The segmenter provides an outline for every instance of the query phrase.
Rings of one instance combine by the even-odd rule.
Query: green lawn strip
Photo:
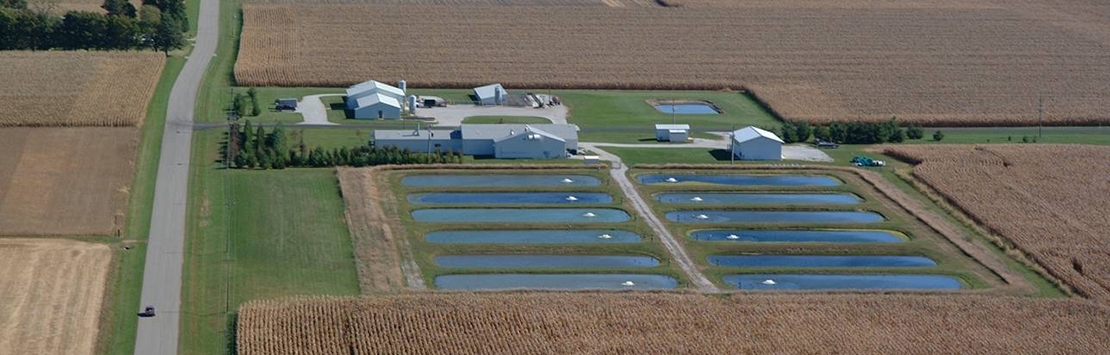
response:
[[[613,132],[587,128],[579,131],[579,142],[599,142],[610,143],[633,144],[671,144],[680,149],[684,143],[676,142],[660,142],[656,140],[655,132],[653,127],[647,126],[645,127],[640,127],[641,131],[635,132]],[[722,139],[720,136],[704,132],[693,132],[689,135],[694,138],[717,140]]]
[[[133,179],[130,189],[123,239],[130,246],[132,250],[124,250],[118,239],[112,239],[109,243],[115,252],[114,261],[115,270],[110,278],[109,291],[112,300],[102,312],[108,315],[102,329],[98,352],[109,354],[129,354],[133,352],[137,322],[135,313],[139,306],[145,257],[145,242],[149,231],[154,194],[169,95],[186,59],[180,56],[169,56],[166,60],[164,69],[147,108],[146,116],[139,131],[140,139],[136,151]]]
[[[549,124],[552,122],[548,119],[543,117],[525,116],[472,116],[464,118],[463,122],[465,124]]]
[[[679,281],[679,287],[685,287],[687,281],[683,275],[672,267],[670,259],[650,230],[637,215],[621,194],[618,186],[611,184],[606,171],[577,170],[525,170],[489,171],[459,170],[452,173],[467,174],[569,174],[595,176],[603,181],[601,186],[468,188],[464,187],[421,187],[407,186],[401,183],[404,176],[446,172],[442,171],[404,171],[393,173],[390,177],[390,190],[394,191],[401,206],[402,215],[398,218],[405,228],[415,258],[427,283],[434,286],[435,276],[465,273],[631,273],[668,275]],[[414,221],[410,213],[414,210],[436,208],[592,208],[621,208],[632,217],[628,222],[604,223],[423,223]],[[613,269],[581,268],[577,269],[561,268],[512,269],[504,268],[463,269],[441,268],[434,263],[434,256],[452,254],[535,254],[626,255],[651,256],[660,261],[660,267]],[[615,229],[626,230],[639,234],[644,240],[639,243],[617,244],[438,244],[427,242],[423,237],[428,232],[446,230],[476,230],[481,229],[519,230],[524,229]],[[407,194],[444,191],[499,192],[604,192],[613,196],[613,203],[585,205],[460,205],[419,205],[408,203]]]
[[[569,122],[585,127],[620,127],[652,129],[654,124],[668,123],[689,124],[693,130],[728,130],[742,128],[749,125],[777,129],[782,123],[743,93],[731,92],[697,91],[629,91],[607,90],[555,90],[554,94],[560,96],[563,102],[570,110]],[[660,111],[646,102],[653,99],[658,100],[681,99],[710,101],[724,111],[716,115],[673,115]]]
[[[1025,143],[1056,144],[1083,144],[1106,145],[1110,144],[1110,131],[1100,127],[1045,127],[1039,131],[1037,127],[963,128],[956,130],[945,128],[927,128],[925,130],[925,138],[918,140],[907,140],[906,143],[925,144],[970,144]],[[944,133],[944,137],[940,142],[932,139],[933,133],[938,130]],[[1090,129],[1090,132],[1082,133],[1074,133],[1075,130]]]
[[[988,288],[994,281],[988,281],[982,277],[990,272],[977,263],[961,255],[939,248],[940,237],[923,225],[899,211],[890,211],[862,188],[851,184],[825,187],[769,186],[724,186],[703,184],[651,185],[638,184],[637,188],[652,205],[654,211],[687,249],[694,260],[705,267],[706,274],[723,287],[732,288],[721,281],[721,277],[729,274],[798,272],[807,273],[911,273],[940,274],[958,277],[970,288]],[[746,254],[744,253],[777,254],[881,255],[916,255],[928,257],[938,263],[938,267],[926,268],[845,268],[841,269],[819,268],[742,268],[710,266],[706,258],[711,255]],[[717,242],[695,241],[688,234],[697,230],[718,228],[731,229],[847,229],[888,230],[900,232],[911,237],[907,242],[894,244],[802,243],[744,243],[724,241]],[[872,211],[883,215],[887,221],[862,224],[764,223],[753,224],[737,223],[676,223],[667,221],[664,216],[667,212],[690,209],[735,210],[787,210]],[[849,192],[865,198],[859,205],[832,206],[828,205],[748,206],[696,204],[661,204],[654,198],[654,194],[662,192],[691,192],[695,191],[716,192],[795,192],[802,193],[825,192]],[[838,172],[812,171],[792,171],[788,172],[756,171],[731,172],[723,171],[702,171],[706,174],[740,173],[745,174],[769,174],[831,175],[848,182]],[[657,171],[633,170],[633,180],[638,175]]]
[[[234,84],[234,75],[233,71],[238,48],[242,21],[241,19],[240,0],[220,0],[219,39],[214,56],[198,91],[194,120],[198,122],[221,122],[227,119],[226,110],[230,108],[230,103],[232,98],[231,89]]]
[[[223,170],[215,161],[224,131],[203,131],[196,135],[191,183],[182,326],[181,351],[186,354],[226,353],[231,351],[232,320],[239,306],[246,301],[296,295],[358,295],[359,291],[352,246],[344,219],[342,199],[333,169],[292,169],[276,171]]]

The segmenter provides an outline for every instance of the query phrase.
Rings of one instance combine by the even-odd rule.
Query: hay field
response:
[[[886,148],[886,153],[918,163],[912,173],[993,233],[1001,236],[1047,269],[1050,273],[1074,287],[1080,294],[1103,301],[1110,301],[1110,216],[1110,147],[1079,145],[973,145],[924,146],[911,145]]]
[[[0,87],[0,127],[21,126],[139,126],[146,114],[146,108],[159,79],[165,62],[165,56],[157,52],[145,52],[21,51],[0,51]]]
[[[324,298],[251,302],[240,309],[237,329],[238,355],[319,354],[767,354],[1102,354],[1110,343],[1110,308],[1087,300],[1055,300],[972,296],[854,295],[735,295],[725,298],[693,294],[663,293],[518,293],[454,294],[417,294],[362,298]]]
[[[115,235],[117,229],[122,228],[129,189],[133,175],[135,151],[138,139],[138,130],[134,128],[0,128],[0,175],[0,235],[19,236],[64,235],[68,236]]]
[[[1079,15],[1061,11],[1052,16],[981,1],[936,0],[911,6],[905,1],[875,8],[796,0],[772,6],[765,0],[725,7],[640,8],[511,6],[383,6],[302,6],[245,5],[245,22],[235,74],[240,85],[313,86],[343,86],[371,78],[391,82],[404,77],[412,87],[470,87],[497,81],[514,88],[749,89],[786,118],[814,122],[855,119],[883,120],[895,115],[905,121],[937,126],[1028,125],[1037,123],[1037,101],[1045,99],[1047,124],[1110,124],[1110,40],[1098,34],[1110,25],[1110,18],[1091,16],[1094,26],[1072,24]]]
[[[0,301],[0,354],[95,354],[101,309],[112,253],[106,245],[66,240],[36,239],[5,239],[0,240]]]

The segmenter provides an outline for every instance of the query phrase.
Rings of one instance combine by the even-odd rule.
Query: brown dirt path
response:
[[[404,238],[393,231],[393,223],[383,210],[384,206],[396,206],[386,200],[393,198],[392,194],[379,192],[377,188],[382,182],[376,169],[339,168],[338,173],[340,184],[346,207],[346,219],[350,229],[356,255],[356,262],[361,289],[364,294],[399,291],[407,284],[409,288],[421,289],[425,288],[424,281],[414,262],[402,262],[397,248]]]

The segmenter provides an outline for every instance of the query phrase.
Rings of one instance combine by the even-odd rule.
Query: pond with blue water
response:
[[[742,290],[949,290],[962,288],[961,282],[957,278],[941,275],[913,274],[856,275],[848,274],[738,274],[722,277],[724,282]]]
[[[611,290],[646,290],[673,289],[678,286],[678,281],[670,276],[646,274],[459,274],[437,276],[434,281],[437,288],[447,290],[470,290],[475,291],[486,290],[527,289],[560,290],[586,290],[590,289]]]
[[[666,184],[689,183],[699,183],[746,186],[836,186],[842,184],[838,179],[828,176],[794,175],[741,175],[735,174],[721,175],[663,174],[646,174],[637,176],[638,181],[644,184]]]
[[[668,114],[709,114],[713,115],[720,114],[717,110],[708,104],[698,103],[682,103],[680,104],[657,104],[653,106],[659,111]]]
[[[706,258],[710,265],[732,267],[782,267],[805,268],[847,268],[870,267],[933,267],[937,265],[935,261],[925,257],[917,256],[860,255],[713,255]]]
[[[504,208],[500,209],[492,208],[444,208],[442,209],[424,209],[412,211],[413,218],[419,222],[460,223],[605,223],[624,222],[629,220],[630,216],[623,210],[607,208],[556,208],[520,209]]]
[[[435,261],[438,266],[446,268],[640,268],[655,267],[659,265],[659,261],[653,257],[643,256],[601,255],[558,255],[536,254],[508,254],[506,255],[443,255],[435,257]]]
[[[747,205],[849,205],[858,204],[862,201],[854,194],[846,193],[707,193],[659,193],[654,196],[660,202],[672,204],[724,204]]]
[[[697,240],[708,241],[728,241],[770,243],[899,243],[906,241],[897,234],[889,231],[852,230],[718,230],[702,230],[691,232],[691,237]]]
[[[438,231],[427,233],[425,238],[428,242],[440,244],[561,244],[586,243],[636,243],[641,241],[641,237],[635,233],[622,230],[467,230],[465,231]]]
[[[743,210],[737,211],[705,210],[701,211],[695,210],[693,211],[678,211],[666,213],[666,218],[671,221],[689,223],[870,223],[880,222],[885,219],[879,214],[872,212],[846,211],[749,211]]]
[[[595,204],[612,203],[612,198],[609,194],[603,193],[544,192],[439,192],[433,193],[412,194],[407,197],[410,202],[416,204],[543,204]]]
[[[403,177],[402,184],[410,186],[435,187],[544,187],[567,186],[599,186],[601,181],[596,177],[581,175],[542,175],[520,174],[457,174],[443,175],[438,174],[434,175],[414,175]]]

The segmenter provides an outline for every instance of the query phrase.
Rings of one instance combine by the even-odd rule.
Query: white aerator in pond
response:
[[[736,234],[731,234],[726,237],[726,239],[734,240],[739,239],[739,236],[735,235]]]
[[[579,199],[572,195],[565,198],[566,201],[576,201]]]
[[[765,285],[775,285],[776,283],[776,282],[770,279],[769,279],[762,282],[761,283]]]
[[[678,181],[678,180],[672,177],[670,177],[665,180],[667,182],[674,183]]]
[[[621,284],[623,286],[635,286],[635,283],[631,281],[626,281]]]
[[[700,202],[704,200],[700,197],[696,196],[692,198],[691,197],[691,201]]]
[[[694,217],[697,219],[708,219],[709,217],[707,215],[703,214],[700,214]]]
[[[597,216],[595,214],[591,212],[588,212],[582,215],[585,217],[592,218]]]
[[[572,179],[566,178],[561,181],[564,183],[573,183],[574,181]]]
[[[612,237],[611,235],[607,234],[603,234],[598,236],[599,239],[611,239]]]

